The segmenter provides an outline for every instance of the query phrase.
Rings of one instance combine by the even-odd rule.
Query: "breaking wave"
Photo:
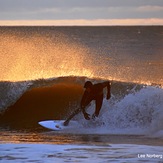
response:
[[[1,110],[0,119],[1,128],[22,129],[34,129],[39,128],[38,121],[49,119],[64,119],[78,107],[83,93],[83,85],[85,81],[90,80],[94,83],[105,81],[102,79],[97,79],[82,77],[68,76],[70,77],[62,77],[29,81],[15,82],[1,82],[0,85],[0,112]],[[95,126],[94,122],[84,120],[82,114],[77,115],[75,118],[82,126],[84,128],[84,132],[96,132],[116,134],[149,134],[162,137],[163,135],[163,125],[162,127],[163,119],[163,89],[159,86],[148,86],[140,84],[116,81],[112,81],[111,91],[112,95],[111,99],[108,102],[105,98],[103,104],[98,121],[103,122]],[[94,104],[92,101],[92,105],[88,108],[88,112],[92,114],[94,110]]]

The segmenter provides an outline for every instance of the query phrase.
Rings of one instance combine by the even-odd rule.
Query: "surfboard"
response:
[[[52,130],[57,131],[61,130],[75,127],[78,123],[77,121],[70,121],[68,126],[64,126],[63,123],[66,121],[64,120],[44,120],[46,121],[42,121],[38,122],[38,124],[45,128]]]

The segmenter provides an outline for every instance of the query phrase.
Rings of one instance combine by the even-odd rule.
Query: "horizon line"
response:
[[[144,26],[149,26],[157,25],[162,26],[163,24],[163,19],[149,18],[151,19],[95,19],[91,20],[85,19],[71,19],[71,20],[66,19],[58,20],[0,20],[0,26],[133,26],[137,25]]]

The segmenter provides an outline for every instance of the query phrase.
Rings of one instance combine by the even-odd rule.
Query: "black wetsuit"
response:
[[[89,103],[93,100],[95,100],[96,106],[95,111],[95,115],[98,116],[103,102],[103,88],[106,87],[107,87],[108,95],[109,97],[110,95],[110,83],[108,82],[103,82],[105,83],[100,83],[92,85],[91,89],[90,87],[90,92],[86,90],[85,91],[82,98],[81,103],[81,108],[85,109],[85,107],[89,105]]]
[[[65,126],[68,125],[69,121],[77,114],[82,111],[84,115],[84,116],[87,120],[91,119],[87,116],[89,115],[85,112],[85,109],[89,104],[92,100],[95,100],[96,104],[96,107],[94,115],[97,117],[99,114],[103,101],[103,90],[106,86],[107,88],[107,99],[111,98],[110,97],[110,82],[105,82],[101,83],[95,84],[91,86],[90,91],[89,91],[86,89],[83,95],[80,105],[81,105],[80,108],[76,109],[65,121],[64,124]]]

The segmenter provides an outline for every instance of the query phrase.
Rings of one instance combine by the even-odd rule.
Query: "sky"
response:
[[[0,25],[163,25],[163,0],[0,0]]]

